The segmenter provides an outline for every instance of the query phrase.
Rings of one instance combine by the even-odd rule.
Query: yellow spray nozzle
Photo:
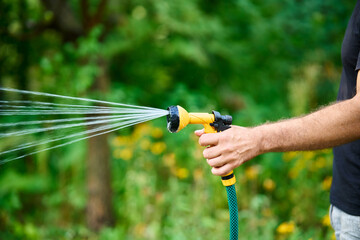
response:
[[[169,131],[173,133],[181,130],[189,124],[203,124],[205,133],[214,133],[218,132],[223,131],[229,128],[232,122],[232,117],[228,115],[221,115],[219,112],[213,111],[212,114],[204,113],[188,113],[185,109],[180,106],[172,106],[168,107],[169,113],[167,117],[167,127]],[[222,177],[222,182],[224,186],[230,186],[235,184],[236,180],[232,170],[231,172],[223,176]]]

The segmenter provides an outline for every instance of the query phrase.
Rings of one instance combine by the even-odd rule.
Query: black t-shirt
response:
[[[360,140],[359,140],[336,147],[333,150],[334,155],[333,170],[333,180],[330,193],[330,201],[334,206],[351,215],[360,216]],[[356,93],[356,88],[357,72],[360,68],[360,58],[359,54],[360,50],[360,0],[358,0],[348,24],[342,44],[341,54],[343,67],[342,72],[340,86],[337,100],[340,101],[352,98]]]

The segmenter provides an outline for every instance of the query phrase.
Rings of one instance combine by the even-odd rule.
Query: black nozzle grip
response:
[[[218,112],[216,111],[212,111],[214,115],[214,122],[210,124],[213,128],[214,127],[217,132],[221,132],[226,130],[230,128],[231,128],[232,120],[232,116],[228,115],[222,115]]]

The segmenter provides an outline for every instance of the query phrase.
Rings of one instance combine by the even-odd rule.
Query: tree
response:
[[[86,213],[87,215],[87,221],[89,228],[98,231],[104,226],[112,225],[113,221],[112,206],[110,159],[109,147],[107,141],[107,135],[105,134],[95,138],[90,138],[88,142],[87,177],[88,200]],[[97,11],[93,14],[89,14],[89,0],[82,0],[80,3],[81,7],[81,20],[79,21],[67,1],[55,0],[42,0],[43,4],[49,11],[53,12],[54,16],[51,26],[59,32],[65,42],[70,41],[74,42],[79,38],[85,35],[91,31],[93,27],[102,22],[104,17],[104,12],[107,4],[107,0],[101,0],[98,5]],[[99,56],[96,61],[99,63],[100,74],[96,77],[92,87],[105,93],[108,89],[109,83],[108,75],[106,73],[106,61]],[[83,59],[85,63],[88,61]]]

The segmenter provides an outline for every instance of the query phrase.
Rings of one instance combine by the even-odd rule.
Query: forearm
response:
[[[259,139],[261,153],[272,152],[311,150],[327,148],[343,144],[360,138],[360,103],[359,96],[355,96],[354,98],[328,106],[306,116],[287,120],[269,124],[266,124],[253,128],[253,130]]]

